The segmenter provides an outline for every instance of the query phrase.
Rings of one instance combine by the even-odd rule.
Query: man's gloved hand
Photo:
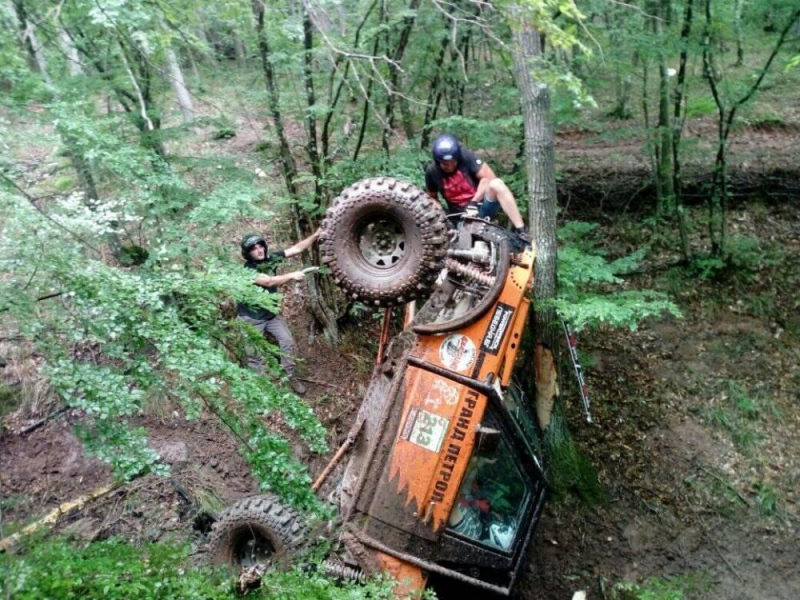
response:
[[[514,253],[518,253],[523,251],[527,248],[532,248],[532,241],[530,235],[524,226],[519,228],[513,227],[509,239],[510,239],[511,251]]]

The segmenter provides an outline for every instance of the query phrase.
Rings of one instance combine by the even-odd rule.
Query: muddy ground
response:
[[[738,204],[730,218],[736,232],[758,237],[763,246],[782,250],[780,260],[757,271],[749,281],[673,283],[684,317],[649,321],[634,332],[607,329],[579,334],[578,341],[594,410],[594,424],[586,425],[567,370],[563,384],[565,411],[573,437],[596,470],[601,492],[594,501],[584,500],[585,490],[573,489],[550,499],[542,516],[519,593],[525,599],[564,599],[581,589],[591,598],[610,598],[616,582],[669,578],[691,598],[744,599],[795,599],[800,597],[800,545],[798,541],[798,499],[800,495],[800,351],[797,285],[800,280],[800,226],[796,198],[785,192],[782,197]],[[191,539],[200,549],[204,539],[194,519],[193,502],[220,507],[258,490],[226,429],[212,418],[187,423],[179,414],[166,409],[142,416],[154,446],[172,466],[172,477],[164,479],[148,476],[121,487],[60,520],[57,529],[87,540],[119,535],[138,540]],[[0,447],[3,524],[40,517],[60,504],[111,482],[108,468],[85,455],[71,428],[83,415],[69,411],[24,434],[19,431],[31,424],[15,415],[6,417]],[[309,389],[306,398],[329,429],[332,450],[342,441],[365,387],[378,333],[374,320],[347,333],[348,345],[334,352],[310,330],[302,296],[292,292],[285,301],[303,360],[300,372]],[[636,194],[643,186],[633,148],[628,169],[612,171],[601,159],[577,153],[581,146],[575,134],[558,138],[563,165],[562,200],[582,199],[564,208],[569,218],[598,218],[608,247],[616,250],[630,243],[616,227],[638,203]],[[743,171],[748,181],[782,181],[783,190],[800,190],[800,177],[780,164],[775,169]],[[628,286],[670,288],[668,272],[644,268],[642,273],[629,279]],[[328,458],[306,456],[315,475]],[[615,198],[613,205],[586,206],[593,197]],[[789,131],[782,148],[797,147],[797,133]]]

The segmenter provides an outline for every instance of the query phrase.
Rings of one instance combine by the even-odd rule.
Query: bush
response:
[[[0,576],[5,599],[14,600],[39,600],[43,598],[94,600],[164,599],[211,600],[235,598],[231,582],[209,570],[194,570],[187,568],[188,548],[162,544],[155,544],[137,547],[112,539],[80,547],[74,546],[62,539],[54,539],[25,546],[18,554],[0,554]]]

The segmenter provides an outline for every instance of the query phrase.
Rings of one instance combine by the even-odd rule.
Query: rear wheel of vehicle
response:
[[[282,504],[275,496],[268,494],[244,499],[225,510],[213,525],[208,550],[210,561],[216,565],[226,565],[246,567],[258,564],[268,564],[280,567],[287,567],[299,554],[308,537],[308,528],[303,519],[296,511]]]
[[[441,269],[447,246],[447,229],[444,211],[439,204],[414,185],[392,178],[372,178],[359,181],[343,191],[329,208],[322,226],[320,245],[323,262],[328,266],[335,283],[351,298],[375,306],[401,305],[428,293]]]

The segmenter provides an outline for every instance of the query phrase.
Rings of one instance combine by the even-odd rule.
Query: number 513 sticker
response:
[[[449,426],[450,420],[413,406],[409,410],[408,416],[400,434],[400,438],[438,454]]]

